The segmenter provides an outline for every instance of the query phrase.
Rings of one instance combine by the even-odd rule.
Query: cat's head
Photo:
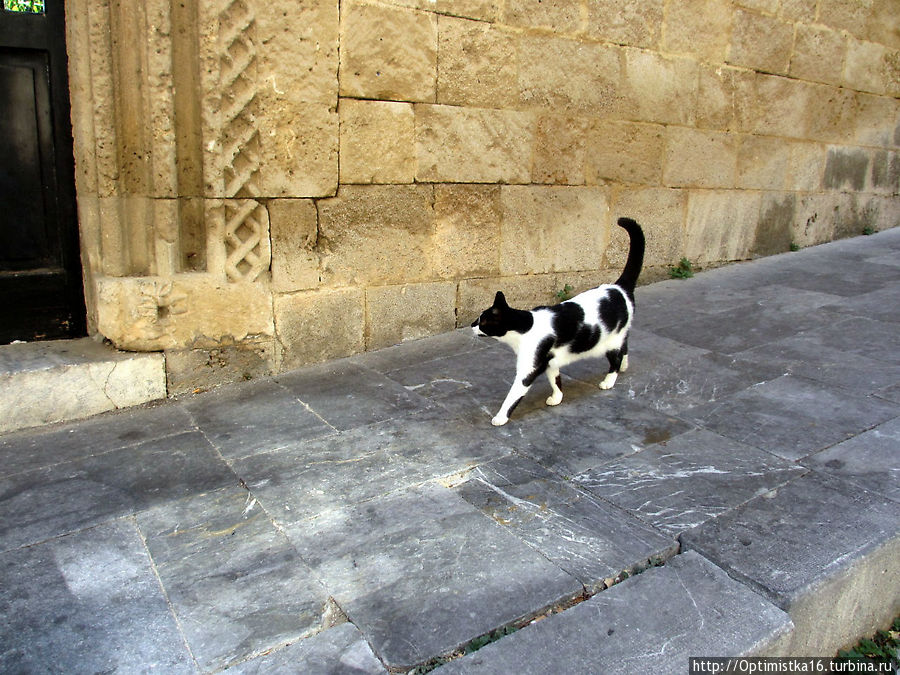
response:
[[[509,319],[513,311],[508,304],[503,293],[498,291],[495,296],[494,302],[488,309],[484,310],[478,319],[472,323],[473,332],[479,336],[488,336],[498,338],[503,337],[511,328]]]

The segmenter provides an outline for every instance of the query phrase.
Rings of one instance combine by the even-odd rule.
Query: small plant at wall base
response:
[[[565,284],[564,288],[556,292],[555,296],[558,302],[563,302],[572,298],[574,289],[570,284]]]
[[[875,232],[874,228],[870,226],[867,226],[863,228],[862,233],[864,235],[871,235],[875,233]]]
[[[671,278],[685,279],[693,276],[693,264],[686,258],[682,258],[676,266],[670,267],[669,272]]]
[[[45,4],[44,0],[3,0],[3,8],[8,11],[31,13],[43,13],[45,9]]]
[[[900,665],[900,616],[896,616],[888,630],[879,630],[871,639],[867,638],[863,639],[853,648],[839,651],[837,657],[842,658],[857,659],[866,661],[889,662],[895,671]]]

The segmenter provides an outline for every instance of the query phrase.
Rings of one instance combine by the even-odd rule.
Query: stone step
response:
[[[0,346],[0,433],[58,422],[80,419],[119,408],[137,405],[166,397],[166,377],[164,356],[160,353],[141,353],[121,352],[89,338],[26,343],[20,342]]]

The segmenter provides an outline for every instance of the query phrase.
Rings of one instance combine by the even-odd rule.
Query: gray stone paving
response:
[[[598,389],[606,363],[579,363],[564,371],[562,406],[545,407],[549,386],[540,379],[504,428],[489,425],[514,373],[511,351],[463,330],[166,403],[0,436],[0,672],[387,673],[422,666],[452,673],[685,672],[689,655],[827,654],[900,613],[900,309],[900,228],[639,288],[630,369],[610,392]]]

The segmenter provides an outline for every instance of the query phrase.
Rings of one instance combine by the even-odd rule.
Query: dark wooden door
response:
[[[10,7],[23,6],[21,0],[0,0],[4,7],[0,11],[0,345],[15,340],[37,340],[85,335],[85,313],[75,205],[74,168],[69,107],[63,0],[47,0],[44,11],[10,11]]]

